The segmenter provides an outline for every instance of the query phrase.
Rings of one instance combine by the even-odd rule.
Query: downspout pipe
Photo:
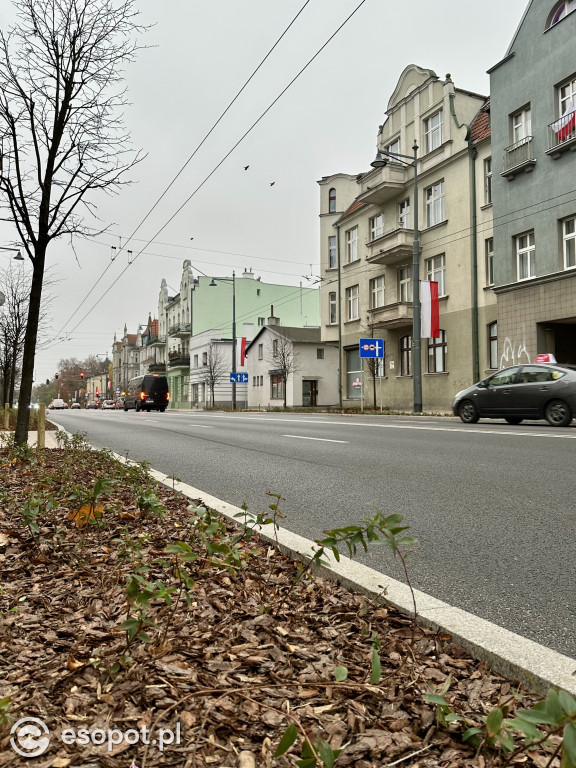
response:
[[[338,332],[338,384],[339,406],[341,411],[343,407],[342,362],[343,353],[342,342],[342,328],[341,307],[342,303],[341,298],[341,260],[340,237],[340,226],[336,223],[337,237],[337,267],[338,271],[337,282],[337,310]]]
[[[473,359],[473,382],[479,381],[480,377],[479,345],[478,290],[478,268],[477,213],[476,172],[476,165],[477,151],[470,140],[469,131],[467,136],[470,162],[470,167],[471,189],[470,196],[472,229],[471,234],[472,288],[472,337]]]

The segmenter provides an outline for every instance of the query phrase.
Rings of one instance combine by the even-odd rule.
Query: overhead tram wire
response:
[[[171,222],[208,181],[232,153],[261,121],[280,99],[299,78],[359,10],[367,0],[362,0],[328,39],[300,70],[288,84],[233,146],[221,160],[181,205],[134,257],[130,265],[126,266],[116,279],[92,306],[71,331],[72,332],[85,320],[116,283],[135,262],[142,253]]]
[[[156,201],[125,242],[119,249],[117,255],[123,251],[159,204],[216,128],[276,48],[302,13],[311,0],[307,0],[267,53],[227,106],[208,131]],[[90,290],[62,328],[62,331],[81,308],[85,302],[105,275],[113,262],[110,262],[96,281]]]

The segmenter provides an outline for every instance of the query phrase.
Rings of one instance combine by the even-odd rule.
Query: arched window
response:
[[[329,213],[336,212],[336,192],[335,188],[331,188],[329,191]]]
[[[556,3],[553,7],[548,17],[546,24],[546,29],[547,29],[554,25],[570,13],[576,9],[576,0],[561,0],[561,2]]]
[[[446,354],[447,348],[446,333],[444,330],[440,330],[440,336],[437,338],[428,338],[428,373],[435,373],[446,372]]]

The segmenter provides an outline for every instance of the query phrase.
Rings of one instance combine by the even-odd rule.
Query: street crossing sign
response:
[[[230,373],[230,383],[248,383],[249,379],[248,373],[241,372],[237,373]]]
[[[384,354],[384,343],[382,339],[370,338],[361,338],[359,344],[361,358],[383,358]]]

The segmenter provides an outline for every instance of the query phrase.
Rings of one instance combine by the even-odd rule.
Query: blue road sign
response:
[[[384,355],[384,344],[382,339],[370,338],[361,338],[359,343],[360,355],[361,358],[382,358]]]
[[[230,373],[230,383],[248,383],[249,377],[248,373],[241,372],[239,373]]]

